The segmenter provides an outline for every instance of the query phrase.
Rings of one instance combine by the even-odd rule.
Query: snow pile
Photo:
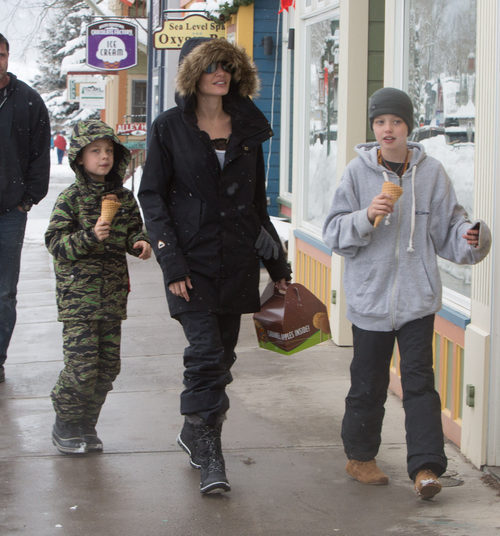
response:
[[[421,141],[427,153],[440,161],[451,179],[459,202],[465,209],[472,221],[474,218],[473,212],[474,190],[474,143],[451,145],[447,144],[444,136],[438,136]],[[470,297],[471,266],[458,265],[439,258],[438,264],[443,275],[443,284],[449,288]]]
[[[318,138],[314,144],[309,146],[309,170],[304,187],[304,194],[306,197],[306,217],[307,221],[321,229],[325,217],[328,213],[336,186],[337,148],[337,144],[334,140],[329,142],[330,147],[328,152],[328,143],[326,140],[322,143]]]

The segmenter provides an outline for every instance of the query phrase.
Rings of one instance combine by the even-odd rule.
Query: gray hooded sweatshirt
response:
[[[486,257],[491,245],[491,232],[481,219],[471,223],[465,210],[458,202],[451,182],[440,162],[425,153],[422,144],[407,142],[412,152],[411,160],[401,182],[403,193],[394,206],[394,210],[376,229],[368,219],[367,210],[373,198],[380,193],[385,179],[400,184],[397,175],[379,164],[377,160],[378,143],[361,144],[355,147],[359,156],[349,163],[336,190],[330,210],[323,227],[323,240],[336,253],[345,257],[344,286],[347,302],[347,318],[355,325],[365,330],[380,331],[395,331],[408,322],[437,312],[441,309],[442,287],[437,261],[437,256],[459,264],[474,264]],[[480,223],[479,245],[471,247],[462,236],[476,223]]]

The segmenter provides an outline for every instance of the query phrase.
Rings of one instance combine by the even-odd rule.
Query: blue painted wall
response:
[[[282,24],[281,15],[277,15],[280,8],[280,0],[255,0],[254,7],[254,58],[261,80],[261,89],[259,97],[254,101],[272,125],[274,135],[271,141],[264,143],[264,157],[268,180],[267,194],[270,199],[269,213],[274,216],[278,215],[277,197],[279,193],[279,166],[280,132],[281,82],[281,38]],[[262,41],[265,36],[272,36],[274,46],[272,55],[265,55]],[[279,35],[276,34],[279,23]]]

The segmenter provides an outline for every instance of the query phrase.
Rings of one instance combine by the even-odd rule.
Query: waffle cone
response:
[[[382,193],[385,193],[391,196],[393,200],[393,203],[396,203],[399,198],[403,193],[403,189],[399,186],[389,181],[384,181],[382,188]],[[378,226],[384,217],[384,215],[377,215],[374,222],[374,227]]]
[[[110,199],[102,199],[101,213],[101,217],[104,221],[111,222],[118,209],[121,205],[121,203]]]

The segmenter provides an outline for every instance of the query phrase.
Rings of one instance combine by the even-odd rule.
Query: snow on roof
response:
[[[85,48],[79,48],[74,50],[72,54],[64,57],[61,62],[61,66],[60,70],[61,76],[69,73],[70,72],[96,72],[96,69],[87,65],[86,62],[86,52]]]

